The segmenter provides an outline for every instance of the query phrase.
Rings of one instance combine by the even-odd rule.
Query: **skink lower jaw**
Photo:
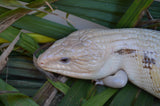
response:
[[[43,69],[49,72],[57,73],[58,74],[69,77],[81,79],[86,79],[93,80],[91,79],[95,80],[93,79],[99,79],[97,76],[91,73],[78,73],[71,71],[62,70],[50,69],[46,67],[43,67]]]
[[[40,68],[46,71],[55,73],[70,77],[74,78],[83,79],[97,79],[96,73],[92,72],[87,72],[83,71],[85,72],[80,71],[76,72],[76,71],[69,70],[59,69],[57,67],[57,70],[54,66],[54,69],[52,65],[52,67],[50,67],[47,65],[46,64],[46,63],[42,61],[43,62],[39,61],[37,63]]]

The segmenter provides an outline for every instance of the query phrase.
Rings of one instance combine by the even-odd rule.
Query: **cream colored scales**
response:
[[[159,98],[160,98],[160,32],[158,31],[143,29],[129,28],[131,29],[111,29],[107,30],[103,29],[92,29],[82,30],[74,32],[67,37],[55,42],[50,48],[40,55],[37,62],[40,67],[45,70],[76,78],[86,79],[90,79],[98,81],[97,83],[100,83],[111,87],[118,88],[125,86],[128,80],[139,87],[145,90]]]

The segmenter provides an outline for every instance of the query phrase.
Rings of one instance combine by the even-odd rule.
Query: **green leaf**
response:
[[[118,23],[122,16],[127,19],[126,21],[131,18],[133,21],[137,22],[137,16],[137,12],[139,15],[142,11],[143,10],[150,6],[153,0],[137,0],[137,2],[135,1],[133,5],[132,3],[134,0],[58,0],[60,1],[56,1],[53,5],[52,3],[53,8],[61,10],[67,12],[68,14],[72,14],[77,16],[99,24],[102,25],[113,28],[115,28],[117,23]],[[153,16],[159,18],[160,16],[160,2],[158,2],[154,1],[154,2],[149,9]],[[126,11],[128,11],[128,13],[127,14],[131,16],[129,18],[127,15],[123,16],[124,15]],[[131,6],[129,11],[128,9],[131,4],[132,4],[132,8]],[[128,25],[129,23],[128,21],[128,23],[126,22]],[[136,18],[136,19],[132,19],[135,18]],[[122,21],[121,23],[123,23]]]
[[[25,49],[31,53],[33,54],[35,51],[36,50],[37,50],[39,46],[38,45],[36,41],[30,37],[28,36],[24,33],[22,33],[20,37],[21,40],[19,40],[17,45],[18,45]]]
[[[53,8],[55,8],[77,16],[102,25],[109,27],[115,27],[115,26],[118,21],[128,8],[132,2],[134,0],[58,0],[60,1],[56,1],[53,5]]]
[[[27,96],[20,93],[7,93],[0,95],[0,101],[4,104],[6,105],[4,106],[38,106],[32,99]],[[0,83],[1,87],[0,85],[0,90],[15,91],[19,92],[17,91],[19,90],[17,90],[8,84],[4,82],[4,81],[0,79]]]
[[[18,0],[20,1],[27,2],[28,3],[33,1],[35,0]]]
[[[159,19],[160,17],[160,2],[156,1],[154,1],[149,8],[149,10],[154,19]]]
[[[94,96],[84,103],[82,106],[103,106],[106,102],[107,101],[118,91],[118,89],[108,88],[107,89],[100,93]]]
[[[3,69],[3,73],[1,73],[5,75],[6,74],[10,76],[12,76],[12,75],[16,77],[23,77],[32,78],[44,80],[45,78],[45,76],[39,72],[33,64],[32,59],[32,58],[24,56],[23,57],[21,56],[13,56],[8,58],[7,66]]]
[[[138,91],[138,88],[131,84],[127,84],[123,89],[121,89],[113,99],[110,105],[111,106],[131,106],[132,104],[133,103]]]
[[[154,97],[146,92],[142,90],[136,99],[135,104],[134,102],[134,106],[152,106]]]
[[[34,53],[35,50],[39,47],[37,43],[38,42],[36,42],[30,37],[26,35],[24,34],[26,33],[21,33],[20,39],[17,43],[16,45],[18,45],[23,48],[30,52],[31,54]],[[20,31],[18,29],[11,27],[8,28],[4,31],[1,33],[0,32],[0,37],[11,42],[18,34]]]
[[[76,30],[70,27],[65,26],[51,21],[40,18],[35,16],[29,15],[28,15],[24,17],[14,23],[13,26],[17,26],[16,27],[24,29],[32,32],[37,33],[48,36],[53,38],[58,39],[62,38],[66,36],[70,33]]]
[[[124,27],[122,28],[127,27],[134,27],[137,23],[138,22],[141,15],[143,11],[149,7],[154,0],[134,0],[134,1],[127,11],[120,20],[117,25],[118,28],[121,28]]]
[[[15,7],[23,6],[19,1],[15,0],[0,0],[0,4],[8,6],[17,6]]]
[[[15,87],[20,91],[25,94],[29,96],[34,96],[34,95],[43,84],[46,80],[46,77],[35,68],[32,61],[32,58],[24,56],[23,57],[21,56],[11,56],[8,58],[8,62],[6,66],[3,70],[2,74],[0,76],[2,79],[7,79],[7,83]],[[21,54],[16,54],[19,55]]]
[[[12,77],[11,75],[12,78],[8,78],[7,81],[7,83],[11,85],[17,89],[22,93],[28,96],[33,97],[41,86],[42,86],[45,80],[43,81],[39,79],[31,79],[23,77],[24,78],[26,79],[20,79],[20,77],[13,79],[13,75]]]
[[[70,88],[70,87],[65,84],[61,82],[53,82],[52,80],[48,79],[49,82],[56,88],[65,94],[67,93]]]
[[[89,91],[90,89],[93,85],[84,80],[77,80],[69,90],[65,96],[62,100],[60,104],[57,106],[80,106],[78,105],[82,104],[82,100],[87,96],[88,89]]]
[[[8,11],[9,9],[2,7],[0,7],[0,15],[3,14],[3,13]]]

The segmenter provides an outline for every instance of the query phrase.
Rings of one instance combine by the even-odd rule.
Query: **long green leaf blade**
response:
[[[31,78],[44,80],[45,78],[45,76],[39,72],[33,64],[32,59],[32,58],[24,56],[10,56],[8,59],[7,66],[3,69],[3,73],[1,73],[5,75],[6,74],[10,76],[21,77]]]
[[[43,84],[46,80],[46,77],[35,68],[32,61],[32,58],[24,56],[23,57],[21,56],[11,56],[8,58],[8,62],[6,66],[3,70],[2,74],[0,76],[2,79],[7,79],[7,83],[13,86],[14,87],[15,87],[21,92],[29,96],[34,96],[34,95]],[[17,55],[19,55],[18,53]]]
[[[124,16],[123,14],[123,16],[120,20],[117,25],[117,27],[121,28],[124,27],[134,27],[137,23],[138,22],[142,12],[149,7],[154,0],[134,0],[134,1],[125,14]]]
[[[143,92],[142,90],[136,99],[135,103],[134,101],[134,106],[152,106],[154,97],[144,91]]]
[[[0,99],[3,104],[5,104],[5,106],[38,106],[32,99],[27,96],[24,95],[20,93],[10,93],[12,94],[7,93],[5,94],[0,95]],[[1,84],[0,89],[1,90],[16,91],[18,92],[18,90],[17,90],[3,81],[3,80],[0,79],[0,86]]]
[[[0,7],[0,15],[4,13],[5,12],[9,11],[9,9],[2,7]]]
[[[132,2],[134,0],[59,0],[53,4],[53,8],[59,9],[66,12],[77,16],[97,23],[108,27],[115,27],[115,26],[118,21],[128,8]]]
[[[111,106],[131,106],[132,104],[133,103],[138,91],[138,88],[133,85],[129,84],[127,84],[122,90],[121,89],[119,93],[118,91],[118,93],[113,99],[110,105]]]
[[[20,37],[20,39],[17,44],[18,45],[30,52],[31,54],[34,53],[35,50],[39,47],[37,43],[38,42],[36,42],[30,37],[26,35],[24,34],[26,33],[22,33]],[[8,28],[4,31],[1,33],[0,32],[0,37],[11,42],[18,34],[20,31],[18,29],[11,27]]]
[[[62,38],[66,36],[70,33],[74,31],[75,31],[75,29],[59,24],[51,21],[40,18],[35,16],[28,15],[24,17],[19,20],[15,23],[12,25],[18,27],[18,28],[22,28],[29,31],[36,33],[37,33],[48,36],[53,38],[58,39]]]
[[[117,89],[107,88],[106,90],[94,96],[84,103],[82,106],[103,106],[106,102],[107,101],[119,90]]]
[[[82,80],[78,80],[78,82],[77,80],[75,84],[74,82],[74,84],[69,90],[65,96],[62,100],[60,104],[57,106],[78,106],[82,104],[82,100],[85,98],[90,87],[92,87],[92,85],[86,81]]]
[[[1,15],[0,16],[0,32],[4,31],[6,29],[17,20],[19,19],[28,13],[32,11],[32,9],[27,9],[30,8],[37,8],[43,6],[45,2],[45,0],[35,0],[33,1],[26,6],[29,8],[25,9],[27,8],[19,8],[11,10],[6,12]]]
[[[49,82],[56,88],[65,94],[67,93],[70,88],[68,88],[70,87],[65,84],[61,82],[53,82],[52,80],[48,79]]]
[[[160,2],[156,1],[154,1],[149,8],[149,10],[154,19],[159,19],[160,17]]]

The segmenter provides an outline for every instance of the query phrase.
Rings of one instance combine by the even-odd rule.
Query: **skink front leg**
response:
[[[103,79],[102,78],[100,82],[96,82],[96,84],[99,84],[108,86],[114,88],[120,88],[124,87],[127,83],[128,79],[126,72],[125,72],[122,70],[119,71],[112,76],[108,76]]]

